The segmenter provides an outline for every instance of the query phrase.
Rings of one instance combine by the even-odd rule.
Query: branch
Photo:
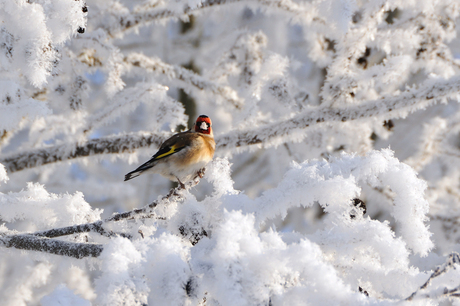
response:
[[[180,18],[211,7],[215,6],[238,3],[255,2],[261,5],[278,9],[294,15],[293,17],[299,16],[298,20],[304,23],[310,23],[313,21],[319,22],[325,25],[325,21],[314,15],[316,11],[313,5],[308,3],[298,4],[296,2],[289,0],[284,0],[282,1],[276,0],[205,0],[198,6],[193,8],[185,4],[182,10],[163,8],[158,9],[153,6],[145,6],[137,7],[134,12],[127,15],[119,16],[115,16],[118,18],[117,22],[110,25],[100,25],[107,32],[109,36],[116,36],[116,35],[133,28],[166,18]]]
[[[443,119],[436,117],[428,123],[424,125],[421,140],[418,152],[404,161],[417,171],[421,171],[424,167],[432,161],[435,156],[442,155],[453,156],[457,158],[459,157],[459,152],[458,147],[451,145],[448,140],[449,136],[458,134],[460,127],[460,116],[456,115],[448,118]]]
[[[356,79],[352,76],[357,73],[351,73],[352,69],[352,63],[363,53],[366,48],[366,41],[370,39],[377,31],[377,26],[382,19],[381,17],[385,11],[385,5],[380,5],[360,22],[357,27],[352,27],[344,36],[343,40],[337,40],[337,49],[341,51],[335,58],[328,68],[328,72],[320,94],[325,100],[326,105],[330,106],[337,102],[340,98],[346,98],[353,91],[353,87],[356,87]],[[370,6],[373,6],[372,1]]]
[[[324,123],[344,122],[377,117],[382,120],[404,117],[409,113],[426,107],[449,98],[457,98],[457,94],[460,90],[460,78],[456,77],[446,81],[430,82],[421,85],[419,90],[409,89],[395,97],[388,97],[349,107],[333,108],[320,108],[304,112],[287,120],[283,120],[250,130],[244,131],[231,131],[216,138],[217,150],[234,151],[238,148],[257,144],[268,147],[292,141],[299,141],[306,136],[305,129]],[[158,146],[168,137],[166,133],[160,135],[141,132],[93,139],[81,144],[66,144],[40,149],[31,150],[0,159],[0,163],[4,165],[10,173],[51,163],[99,154],[117,154],[130,152],[142,147]]]
[[[157,113],[151,114],[152,119],[170,117],[169,111],[170,112],[178,111],[183,112],[183,108],[179,108],[180,103],[175,101],[166,95],[167,87],[161,85],[148,83],[138,82],[135,86],[125,89],[118,93],[116,97],[105,107],[98,111],[93,115],[89,116],[87,126],[84,132],[88,135],[93,129],[114,121],[120,116],[127,116],[129,113],[134,111],[140,103],[146,103],[153,102],[158,106]],[[175,109],[171,110],[170,107],[166,107],[164,105],[169,103],[177,105]]]
[[[13,247],[18,249],[38,251],[58,255],[73,257],[79,259],[90,256],[93,257],[98,257],[103,250],[103,245],[98,244],[80,243],[75,243],[52,239],[52,238],[87,232],[96,232],[109,237],[116,235],[115,233],[106,231],[103,227],[104,223],[113,221],[128,220],[138,218],[149,218],[155,215],[153,209],[161,204],[167,204],[170,202],[176,202],[184,200],[183,191],[195,186],[199,183],[200,179],[204,174],[204,169],[201,169],[193,179],[184,185],[180,185],[176,188],[171,189],[166,196],[147,205],[142,208],[129,211],[113,215],[113,216],[102,221],[54,229],[27,234],[15,235],[0,237],[0,241],[5,247],[9,248]],[[195,237],[196,243],[201,237]]]
[[[33,235],[12,235],[14,236],[0,237],[0,241],[5,247],[9,248],[13,247],[19,249],[37,251],[49,253],[57,255],[72,257],[79,259],[86,257],[98,257],[101,253],[103,249],[103,246],[99,244],[79,243],[75,243],[32,236]]]
[[[183,191],[187,190],[195,186],[199,183],[200,179],[204,174],[204,169],[201,169],[193,179],[184,185],[171,189],[169,193],[165,196],[160,199],[153,202],[152,203],[141,208],[113,215],[113,216],[105,220],[104,222],[119,221],[124,219],[147,218],[154,216],[153,209],[162,204],[166,204],[170,202],[176,202],[180,201],[184,199]]]
[[[29,234],[33,236],[46,237],[51,238],[86,232],[95,232],[105,236],[113,236],[114,233],[106,231],[103,227],[105,223],[115,221],[127,220],[145,218],[150,218],[155,215],[153,211],[158,205],[167,204],[170,202],[178,202],[184,199],[183,191],[193,187],[197,185],[204,173],[204,168],[190,181],[183,186],[179,185],[178,187],[171,189],[167,195],[141,208],[140,208],[125,212],[116,214],[102,221],[98,221],[91,223],[76,225],[60,228],[37,232]]]
[[[129,64],[133,66],[143,68],[149,71],[165,75],[172,79],[176,79],[185,84],[190,85],[200,90],[204,90],[209,91],[216,95],[220,96],[224,99],[232,104],[235,108],[240,109],[243,105],[243,100],[239,98],[237,92],[228,86],[223,86],[206,79],[190,70],[176,65],[171,65],[164,62],[157,58],[151,58],[139,53],[132,53],[124,59],[125,63]]]
[[[374,117],[378,117],[382,120],[387,120],[407,116],[407,114],[426,107],[448,98],[456,98],[460,89],[460,78],[457,77],[447,81],[441,81],[429,84],[422,84],[419,90],[409,89],[397,96],[384,98],[349,107],[332,108],[320,108],[302,113],[289,119],[265,125],[265,126],[244,132],[231,132],[217,138],[216,144],[218,148],[230,150],[243,146],[258,144],[263,144],[267,147],[284,143],[288,141],[298,141],[305,136],[299,133],[304,129],[315,126],[319,124],[337,122],[345,122]]]
[[[117,154],[131,152],[138,148],[154,146],[159,147],[162,142],[167,138],[168,133],[156,134],[141,132],[128,134],[111,136],[100,138],[92,139],[85,142],[78,143],[62,144],[49,147],[30,150],[16,154],[0,159],[0,163],[4,165],[10,173],[22,170],[26,168],[33,168],[39,166],[62,161],[83,157],[102,154]]]
[[[108,232],[102,227],[103,221],[96,221],[96,222],[84,224],[77,225],[66,227],[53,229],[44,231],[36,232],[30,235],[41,237],[53,238],[58,237],[69,235],[77,233],[90,232],[95,232],[105,236],[112,236],[106,233]]]
[[[458,253],[454,252],[449,255],[449,257],[445,263],[441,266],[436,268],[435,270],[426,282],[418,289],[405,299],[409,301],[413,299],[417,294],[420,290],[422,290],[426,289],[431,282],[431,280],[444,274],[448,271],[453,268],[455,269],[455,265],[459,265],[460,263],[460,257]],[[449,294],[457,292],[460,289],[457,287],[451,290],[446,290],[445,289],[444,294]]]

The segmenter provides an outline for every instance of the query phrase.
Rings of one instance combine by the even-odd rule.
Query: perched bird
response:
[[[132,179],[144,173],[157,173],[173,181],[178,181],[181,186],[186,182],[192,179],[206,164],[212,160],[215,149],[215,143],[212,128],[211,119],[205,115],[200,115],[195,122],[194,130],[191,129],[174,135],[162,143],[157,153],[148,161],[140,166],[135,170],[125,175],[125,181]]]

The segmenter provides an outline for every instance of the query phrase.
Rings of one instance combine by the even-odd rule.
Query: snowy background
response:
[[[456,28],[460,23],[460,1],[450,0],[188,0],[87,0],[0,0],[0,299],[2,305],[432,305],[460,305],[460,109],[460,44]],[[149,158],[167,137],[190,126],[201,113],[211,117],[217,146],[215,157],[200,182],[193,181],[185,191],[158,175],[145,175],[125,183],[124,175]]]

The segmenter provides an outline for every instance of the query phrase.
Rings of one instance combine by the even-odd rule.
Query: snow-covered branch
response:
[[[135,87],[126,88],[117,94],[110,105],[99,111],[92,116],[89,116],[87,124],[84,131],[87,135],[91,131],[96,128],[114,121],[121,116],[125,116],[134,111],[140,103],[146,104],[150,103],[156,105],[149,114],[152,122],[151,127],[160,127],[167,123],[172,128],[176,128],[178,125],[186,123],[186,117],[183,113],[184,109],[181,103],[169,97],[166,93],[168,87],[157,84],[138,82]],[[170,119],[165,123],[165,118]]]
[[[215,138],[218,151],[232,152],[234,149],[257,144],[268,147],[290,141],[298,141],[306,136],[303,130],[320,124],[351,121],[368,118],[377,117],[382,121],[395,118],[405,117],[410,113],[427,107],[439,101],[445,101],[449,99],[456,99],[460,90],[460,78],[455,78],[445,81],[427,82],[426,86],[418,89],[410,89],[396,96],[367,102],[361,105],[337,108],[320,108],[306,111],[289,119],[280,121],[244,131],[233,131]],[[129,152],[142,147],[159,146],[166,138],[167,134],[149,134],[141,132],[131,134],[93,139],[81,144],[65,144],[47,148],[33,150],[5,157],[0,160],[11,173],[27,168],[31,168],[51,163],[82,157],[103,154],[117,154]]]
[[[30,235],[41,237],[53,238],[70,235],[74,234],[79,233],[93,232],[98,233],[104,236],[113,236],[111,233],[106,231],[103,227],[103,221],[95,221],[97,222],[75,225],[61,228],[57,228],[48,230],[41,231],[33,233]]]
[[[296,305],[305,300],[314,305],[389,305],[401,303],[445,304],[460,296],[459,256],[451,252],[459,249],[460,153],[460,41],[458,34],[460,11],[459,1],[349,0],[298,1],[294,0],[124,0],[94,1],[88,7],[83,0],[0,1],[0,268],[0,296],[3,305],[55,304],[140,305]],[[216,145],[215,157],[207,167],[206,183],[191,189],[199,180],[172,189],[169,181],[150,174],[126,183],[122,176],[154,150],[176,131],[189,126],[202,113],[212,118]],[[445,264],[433,269],[445,261],[444,254],[453,254]]]
[[[437,117],[424,125],[420,146],[418,152],[406,160],[405,162],[412,166],[415,170],[420,171],[436,157],[444,155],[458,157],[460,153],[454,139],[458,135],[460,128],[460,120],[457,115],[446,119]]]
[[[78,243],[56,240],[47,238],[43,238],[25,234],[20,235],[13,235],[0,237],[0,241],[5,247],[33,251],[38,251],[58,255],[72,257],[79,259],[86,257],[98,257],[103,250],[102,245],[89,243]]]
[[[183,86],[187,86],[187,88],[195,88],[201,90],[208,91],[222,98],[233,105],[237,109],[242,107],[243,102],[241,98],[239,98],[237,92],[228,86],[223,86],[208,80],[188,69],[175,65],[171,65],[164,62],[157,58],[150,58],[142,54],[136,53],[132,53],[125,58],[125,62],[133,66],[142,68],[155,73],[164,75],[170,79],[176,79],[182,82]]]
[[[447,101],[447,99],[458,99],[458,93],[460,90],[460,78],[455,78],[447,81],[429,82],[425,86],[418,89],[410,89],[394,97],[389,97],[367,102],[359,105],[346,107],[334,108],[319,108],[315,110],[305,112],[288,119],[244,132],[234,132],[221,136],[217,140],[217,146],[229,150],[238,147],[255,144],[270,145],[274,142],[278,144],[282,143],[292,136],[297,139],[302,136],[298,135],[297,131],[323,123],[344,122],[374,117],[378,118],[382,121],[390,119],[404,117],[417,110],[425,108],[440,101]]]
[[[454,252],[455,253],[451,253],[444,264],[436,268],[435,270],[424,284],[420,288],[413,292],[410,296],[405,299],[410,301],[415,299],[420,294],[419,292],[426,289],[431,283],[434,279],[439,277],[449,272],[450,270],[459,268],[460,262],[460,257],[458,253]],[[449,290],[449,289],[445,288],[442,293],[443,295],[450,296],[450,295],[457,296],[460,289],[460,285],[455,288]],[[428,298],[433,297],[429,295],[431,294],[426,294],[422,297]]]
[[[374,35],[378,30],[377,26],[382,16],[385,12],[385,5],[377,5],[371,8],[371,13],[367,16],[361,16],[361,20],[358,22],[358,26],[351,28],[346,34],[343,40],[339,40],[337,48],[341,51],[334,59],[328,69],[329,72],[327,76],[321,93],[326,105],[332,105],[342,99],[350,98],[350,95],[354,96],[354,85],[356,88],[356,83],[355,74],[351,73],[351,65],[366,51],[366,43],[368,39]]]
[[[141,5],[133,10],[133,12],[127,13],[124,11],[118,16],[114,16],[117,20],[108,25],[100,25],[110,36],[115,36],[125,31],[139,26],[146,25],[152,22],[168,18],[187,18],[186,16],[208,8],[238,3],[254,3],[286,12],[292,14],[292,18],[307,24],[313,21],[322,23],[326,23],[321,17],[317,15],[314,6],[308,3],[299,4],[290,0],[278,1],[280,0],[205,0],[198,5],[193,7],[185,3],[169,8],[165,8],[157,7],[157,4],[153,4]]]
[[[170,203],[177,203],[184,200],[184,191],[196,186],[199,182],[201,177],[204,173],[204,169],[191,180],[183,186],[179,185],[178,187],[171,189],[169,193],[161,198],[141,208],[121,213],[118,213],[102,221],[57,228],[25,234],[11,235],[0,237],[0,241],[8,248],[12,248],[37,251],[78,258],[89,257],[98,257],[101,253],[103,249],[102,245],[90,243],[76,243],[50,239],[80,233],[94,232],[107,237],[121,236],[127,238],[133,238],[128,235],[121,233],[114,233],[105,229],[104,226],[107,222],[114,222],[124,220],[151,218],[155,216],[154,210],[157,206],[166,205]],[[180,232],[187,232],[187,228],[181,227]],[[194,237],[193,244],[198,241],[200,237]]]
[[[83,143],[63,144],[45,148],[36,149],[20,153],[14,156],[2,158],[0,162],[11,172],[19,171],[26,168],[31,168],[52,163],[76,158],[102,154],[116,154],[130,152],[141,147],[158,146],[165,140],[168,135],[167,133],[154,134],[142,132],[132,133],[119,136],[111,136],[89,140]]]

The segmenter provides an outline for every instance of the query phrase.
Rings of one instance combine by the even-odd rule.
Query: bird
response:
[[[158,151],[147,162],[125,175],[124,181],[127,181],[145,173],[157,173],[173,181],[177,181],[184,189],[184,182],[189,182],[197,173],[201,177],[203,172],[203,168],[212,160],[215,150],[215,144],[212,127],[211,119],[205,115],[200,115],[196,120],[194,128],[174,135],[162,143]]]

